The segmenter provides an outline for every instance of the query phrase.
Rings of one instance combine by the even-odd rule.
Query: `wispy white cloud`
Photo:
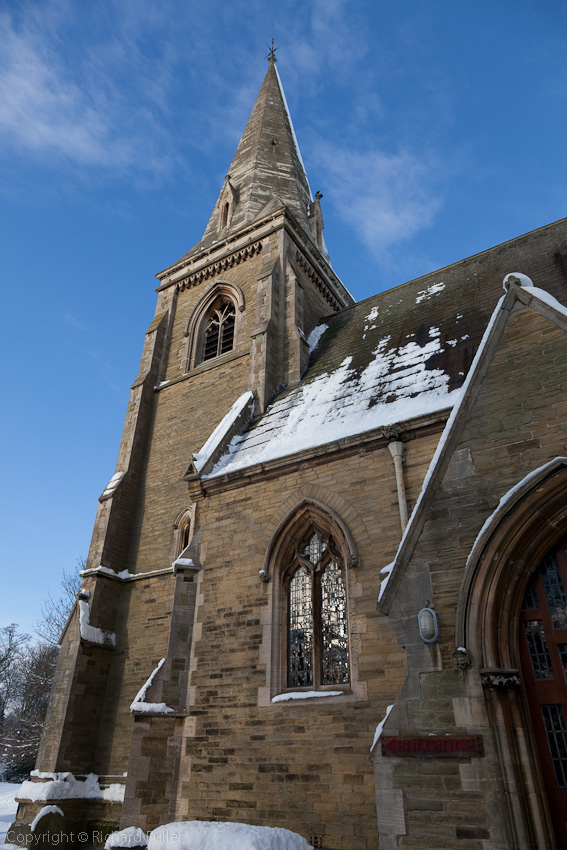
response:
[[[62,52],[58,30],[66,24],[60,12],[67,4],[45,3],[43,8],[31,5],[24,16],[17,21],[7,13],[0,14],[0,138],[4,149],[51,160],[62,160],[77,166],[92,166],[116,169],[142,166],[155,173],[167,166],[167,156],[158,156],[156,139],[160,137],[159,124],[154,115],[158,99],[156,93],[160,78],[159,72],[150,76],[154,82],[145,89],[145,99],[134,104],[128,102],[120,70],[139,63],[135,46],[124,39],[110,39],[105,43],[91,43],[82,50]]]
[[[317,157],[321,171],[326,174],[326,195],[340,217],[355,230],[361,242],[377,257],[403,240],[411,238],[419,231],[430,226],[443,203],[442,171],[433,158],[419,157],[408,151],[393,154],[375,150],[364,152],[346,148],[324,141],[318,146]]]

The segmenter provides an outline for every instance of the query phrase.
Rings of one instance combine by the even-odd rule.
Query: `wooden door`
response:
[[[523,676],[551,814],[559,848],[567,848],[567,594],[567,540],[547,556],[532,576],[524,597],[520,619],[520,651]]]

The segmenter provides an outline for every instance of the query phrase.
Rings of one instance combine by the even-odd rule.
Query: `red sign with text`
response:
[[[484,755],[482,736],[478,735],[449,735],[443,736],[435,735],[433,736],[396,736],[390,737],[386,736],[381,739],[382,756],[434,757],[454,757],[459,758]]]

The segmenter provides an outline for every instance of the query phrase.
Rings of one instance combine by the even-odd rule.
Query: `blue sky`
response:
[[[322,192],[326,240],[336,272],[359,299],[470,255],[567,215],[567,3],[563,0],[482,0],[476,3],[364,0],[207,1],[158,0],[0,0],[0,246],[4,286],[3,361],[7,367],[1,428],[3,453],[0,626],[14,621],[30,631],[48,591],[56,595],[62,570],[87,554],[98,497],[113,473],[130,384],[136,376],[144,333],[154,313],[156,273],[174,262],[200,239],[267,68],[267,43],[275,37],[280,72],[312,188]]]

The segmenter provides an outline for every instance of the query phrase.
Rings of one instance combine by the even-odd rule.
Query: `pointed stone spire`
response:
[[[203,242],[220,238],[257,218],[280,203],[288,207],[301,224],[311,233],[308,208],[312,201],[312,196],[278,73],[275,64],[275,56],[269,56],[270,64],[250,117],[246,126],[212,214],[203,236]]]

